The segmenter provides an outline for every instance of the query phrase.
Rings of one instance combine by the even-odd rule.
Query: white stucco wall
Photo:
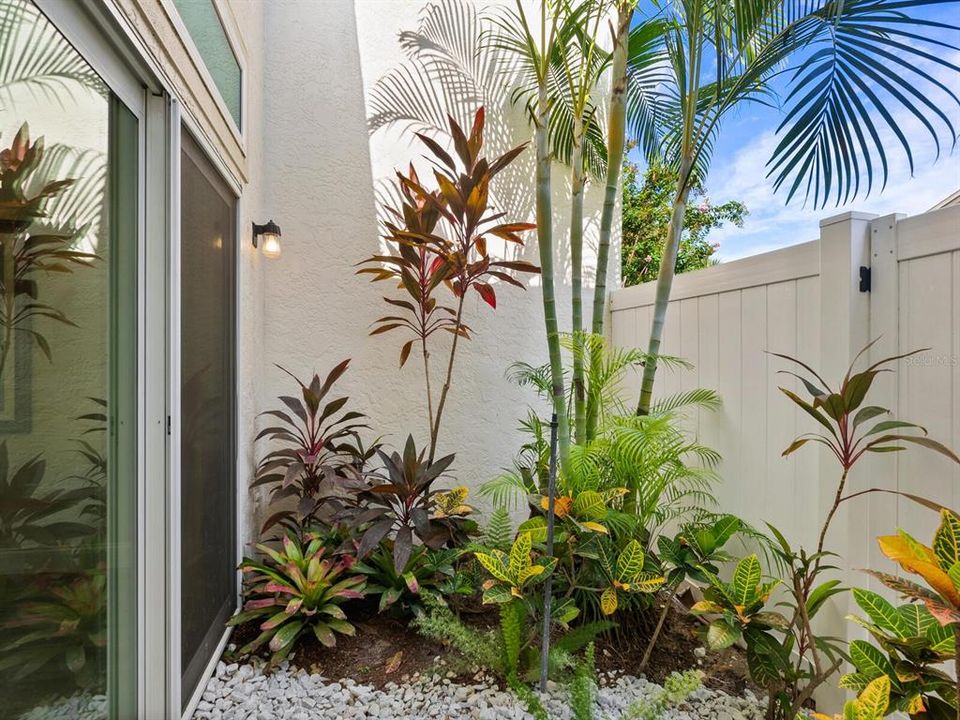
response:
[[[255,385],[259,411],[275,407],[275,396],[292,388],[274,362],[303,378],[318,370],[322,375],[343,358],[352,358],[351,368],[337,386],[354,408],[370,415],[371,437],[381,435],[389,445],[398,446],[411,431],[421,444],[426,437],[422,370],[413,356],[405,369],[398,370],[399,335],[368,337],[370,322],[388,311],[380,297],[390,289],[354,275],[355,263],[379,250],[375,186],[423,152],[411,133],[394,127],[367,134],[368,99],[375,81],[405,60],[397,37],[402,30],[414,30],[425,3],[396,0],[331,0],[323,3],[304,0],[273,0],[264,10],[265,35],[263,79],[263,166],[252,161],[251,176],[265,178],[262,209],[283,227],[283,254],[278,260],[255,260],[262,275],[263,320],[261,346],[242,360],[241,384]],[[494,312],[476,297],[467,299],[467,321],[476,332],[473,341],[462,344],[440,444],[442,452],[456,452],[454,474],[459,482],[475,487],[508,466],[524,438],[515,428],[535,396],[510,384],[504,373],[515,359],[538,364],[547,360],[539,284],[536,279],[527,290],[498,287],[498,309]],[[498,202],[516,211],[515,220],[533,220],[533,149],[517,161],[516,185],[498,188]],[[501,149],[529,140],[532,134],[520,112],[510,107],[505,93],[498,107],[488,107],[489,122],[506,128]],[[559,246],[558,267],[566,268],[567,171],[555,171],[555,231]],[[584,274],[593,277],[593,253],[603,189],[594,186],[586,195],[586,217],[591,218]],[[569,328],[570,304],[569,280],[557,287],[562,328]],[[524,259],[537,261],[535,235],[531,233]],[[241,424],[241,443],[255,435],[252,426]],[[254,317],[245,318],[245,332],[254,332]],[[262,497],[256,498],[255,512],[263,517]],[[257,282],[247,275],[250,291],[258,291]],[[250,412],[244,411],[240,423],[250,422]],[[483,3],[485,11],[496,3]]]

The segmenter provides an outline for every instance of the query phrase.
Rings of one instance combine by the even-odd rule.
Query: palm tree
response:
[[[597,409],[584,389],[584,353],[574,353],[573,386],[574,436],[567,432],[570,422],[563,400],[565,393],[559,329],[557,325],[551,215],[550,166],[553,158],[571,167],[571,220],[570,231],[572,298],[572,335],[576,344],[584,344],[582,255],[584,216],[583,211],[584,189],[589,179],[606,178],[606,202],[601,221],[597,274],[591,332],[603,334],[605,282],[609,244],[625,137],[625,105],[636,109],[637,125],[651,124],[653,106],[647,99],[660,80],[656,71],[662,51],[662,28],[659,20],[647,21],[630,31],[634,3],[629,0],[585,0],[576,3],[560,0],[542,3],[539,31],[532,28],[520,2],[493,21],[496,32],[493,46],[515,58],[518,71],[514,100],[524,103],[534,129],[537,148],[537,206],[538,232],[544,288],[543,297],[553,386],[552,403],[558,415],[561,467],[566,469],[570,442],[589,439],[597,426]],[[601,80],[612,61],[614,74],[630,75],[616,81],[605,135],[600,109],[593,100],[603,89]],[[612,52],[603,49],[597,40],[613,6],[619,11]],[[627,67],[628,46],[635,61]],[[608,156],[617,158],[615,163],[607,163]]]
[[[606,164],[602,130],[598,121],[598,108],[591,100],[604,68],[606,54],[597,44],[598,33],[604,14],[604,4],[587,2],[575,7],[567,5],[562,6],[564,20],[559,37],[564,46],[558,48],[555,74],[559,87],[551,100],[555,110],[551,119],[551,144],[560,160],[570,165],[571,200],[569,241],[571,260],[572,308],[572,336],[575,343],[580,343],[584,332],[583,315],[583,267],[584,193],[589,173],[599,178]],[[574,400],[574,442],[584,442],[587,430],[587,404],[585,388],[583,354],[575,352],[572,383]]]
[[[955,92],[923,66],[932,66],[958,73],[960,69],[943,56],[954,47],[929,35],[933,29],[956,29],[947,24],[917,16],[918,8],[942,4],[942,0],[749,0],[734,3],[711,0],[678,0],[668,7],[666,39],[669,79],[657,99],[655,134],[661,139],[666,161],[679,171],[672,214],[658,279],[648,354],[653,361],[645,364],[637,412],[644,415],[650,408],[657,363],[691,179],[707,177],[712,151],[725,116],[750,101],[771,103],[779,84],[787,86],[779,141],[767,165],[775,189],[787,188],[787,202],[799,195],[819,209],[831,201],[840,206],[873,189],[878,175],[885,185],[888,173],[887,147],[879,131],[890,130],[914,170],[911,146],[898,116],[917,121],[932,136],[939,154],[942,132],[956,143],[956,131],[943,106],[960,103]]]
[[[617,16],[610,59],[612,80],[608,103],[605,194],[600,224],[591,329],[592,334],[603,336],[606,316],[606,284],[611,233],[617,197],[621,194],[620,179],[626,141],[628,110],[632,133],[648,156],[653,156],[657,149],[656,112],[660,85],[668,79],[663,70],[665,61],[663,39],[666,24],[659,18],[646,19],[631,29],[636,3],[631,0],[618,0],[615,4]],[[588,398],[585,437],[590,440],[596,432],[599,407]],[[599,361],[591,356],[591,363]]]
[[[536,156],[536,219],[544,317],[548,348],[551,382],[551,402],[558,421],[559,455],[561,469],[568,467],[570,444],[569,422],[565,400],[565,388],[556,303],[552,208],[550,126],[551,101],[550,92],[552,70],[560,44],[558,40],[561,14],[556,6],[549,8],[547,2],[540,3],[539,27],[532,26],[524,9],[522,0],[517,0],[515,8],[508,9],[492,21],[496,31],[492,39],[493,46],[511,55],[516,61],[519,84],[518,98],[527,97],[526,107],[533,127]]]

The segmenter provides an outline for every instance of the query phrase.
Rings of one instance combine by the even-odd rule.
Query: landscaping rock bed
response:
[[[491,678],[479,672],[467,682],[454,680],[454,673],[408,676],[397,682],[388,682],[380,688],[347,679],[336,681],[297,668],[284,661],[277,671],[267,672],[263,663],[256,659],[250,664],[219,664],[193,716],[194,720],[404,720],[526,720],[533,717],[514,694],[502,688]],[[683,703],[667,712],[664,717],[673,720],[763,720],[763,705],[748,689],[739,697],[702,687]],[[601,673],[596,716],[616,720],[635,701],[653,696],[661,688],[643,678]],[[569,698],[566,688],[552,684],[541,700],[551,720],[570,719]]]

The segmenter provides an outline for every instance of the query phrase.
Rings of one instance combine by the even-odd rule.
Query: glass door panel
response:
[[[181,424],[181,622],[182,702],[186,705],[225,630],[224,625],[236,606],[236,581],[234,437],[234,355],[236,198],[198,145],[185,130],[181,134]]]
[[[137,374],[138,120],[30,0],[0,0],[0,718],[131,718],[137,714]]]

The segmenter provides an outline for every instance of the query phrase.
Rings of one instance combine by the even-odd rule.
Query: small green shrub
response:
[[[651,698],[646,698],[636,702],[627,709],[620,720],[659,720],[667,710],[681,703],[702,686],[703,673],[694,669],[681,673],[673,672],[666,679],[662,689]]]
[[[468,662],[499,675],[505,675],[504,659],[505,655],[502,639],[497,632],[489,631],[482,631],[467,627],[447,607],[433,606],[426,612],[413,619],[412,626],[424,636],[452,647],[464,656]]]
[[[353,571],[367,577],[365,595],[380,595],[379,612],[395,607],[417,615],[422,614],[427,601],[443,603],[442,594],[447,582],[455,577],[454,563],[461,553],[458,549],[446,549],[433,550],[421,545],[413,548],[406,564],[399,573],[394,564],[393,541],[385,540],[365,560],[354,565]]]
[[[578,663],[569,687],[570,704],[573,720],[593,720],[594,716],[593,712],[597,688],[595,658],[595,647],[593,642],[589,643],[583,656]]]

